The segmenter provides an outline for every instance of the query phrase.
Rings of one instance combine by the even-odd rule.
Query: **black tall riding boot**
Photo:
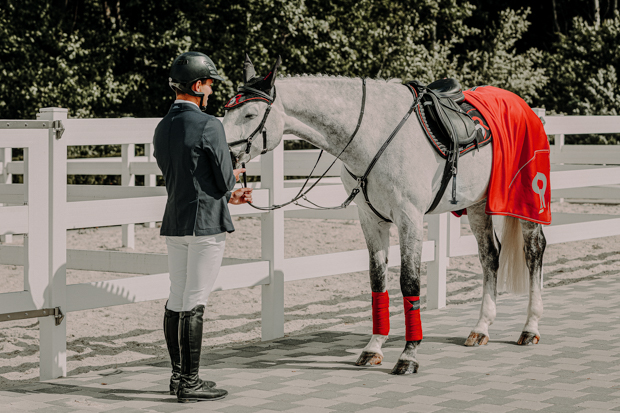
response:
[[[178,402],[182,403],[195,402],[203,400],[215,400],[223,398],[229,393],[226,390],[209,387],[208,382],[203,382],[199,376],[199,368],[203,329],[203,323],[204,305],[199,305],[190,311],[181,312],[179,325],[180,333],[181,375],[179,386],[177,393]]]
[[[172,368],[172,375],[170,379],[169,389],[171,395],[175,395],[180,381],[181,371],[181,366],[179,340],[179,329],[180,313],[165,308],[164,320],[163,325],[163,329],[168,351],[170,357]]]
[[[172,368],[172,374],[169,386],[170,394],[175,396],[179,385],[181,373],[181,361],[179,341],[179,329],[180,313],[170,310],[165,307],[165,312],[164,316],[163,329],[168,351],[170,357]],[[214,387],[215,383],[211,381],[204,382],[210,387]]]

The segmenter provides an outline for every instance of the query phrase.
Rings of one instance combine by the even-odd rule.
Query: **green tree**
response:
[[[599,27],[588,23],[582,18],[577,17],[573,23],[573,29],[566,35],[560,35],[559,41],[555,44],[554,53],[547,56],[547,62],[550,72],[554,74],[554,80],[545,95],[544,100],[550,110],[573,115],[618,115],[620,111],[620,85],[618,81],[618,73],[620,69],[620,14],[616,13],[615,18],[603,20]]]
[[[482,31],[479,48],[467,51],[462,65],[461,74],[463,83],[469,87],[488,84],[509,90],[519,95],[531,105],[539,97],[539,93],[548,82],[548,76],[542,66],[543,53],[535,48],[531,48],[522,53],[517,52],[516,45],[530,25],[527,18],[530,13],[529,9],[516,11],[511,9],[506,9],[500,13],[500,19],[498,23],[490,25]]]
[[[572,115],[620,115],[620,84],[618,76],[620,69],[620,13],[616,12],[614,19],[604,19],[599,26],[589,23],[579,16],[575,18],[572,29],[565,35],[561,35],[554,48],[554,53],[547,55],[547,65],[554,80],[547,89],[542,100],[550,112]],[[616,135],[589,135],[578,139],[580,143],[620,143],[620,137]]]

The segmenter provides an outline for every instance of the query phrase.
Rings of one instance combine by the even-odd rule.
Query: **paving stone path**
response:
[[[527,298],[507,295],[498,298],[498,317],[491,329],[491,340],[487,346],[467,348],[462,345],[478,316],[479,304],[456,305],[442,310],[424,311],[422,317],[425,338],[419,352],[420,372],[410,376],[393,376],[388,373],[404,347],[404,321],[402,315],[393,317],[391,336],[384,349],[384,365],[371,368],[357,368],[353,363],[369,338],[372,325],[368,322],[337,326],[321,332],[250,345],[219,350],[202,356],[201,377],[217,381],[219,387],[229,390],[230,395],[223,400],[180,405],[174,396],[166,394],[170,371],[166,363],[149,364],[89,373],[0,391],[0,412],[40,412],[44,413],[87,412],[176,412],[195,411],[227,413],[246,412],[266,413],[279,412],[311,413],[334,412],[386,413],[391,412],[509,412],[513,411],[570,412],[620,411],[620,275],[543,290],[545,313],[541,323],[541,344],[524,347],[515,344],[525,320]]]

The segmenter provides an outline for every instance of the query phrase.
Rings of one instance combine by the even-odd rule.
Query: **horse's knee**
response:
[[[420,296],[420,274],[419,265],[414,264],[412,265],[401,265],[400,283],[401,289],[403,296]]]
[[[370,277],[371,290],[374,292],[382,292],[386,290],[386,279],[388,264],[388,260],[387,255],[384,257],[371,256],[370,261],[369,273]]]

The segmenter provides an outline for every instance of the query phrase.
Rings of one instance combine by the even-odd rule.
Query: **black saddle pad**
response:
[[[415,110],[418,119],[425,133],[431,144],[443,158],[447,158],[452,144],[450,138],[446,136],[439,124],[433,118],[430,111],[433,110],[428,106],[418,105]],[[463,102],[458,104],[461,108],[474,122],[477,128],[481,128],[483,133],[478,135],[476,140],[465,146],[459,146],[460,155],[464,155],[477,148],[483,147],[492,141],[492,134],[487,122],[476,108],[467,102]],[[419,91],[413,88],[417,96]]]

